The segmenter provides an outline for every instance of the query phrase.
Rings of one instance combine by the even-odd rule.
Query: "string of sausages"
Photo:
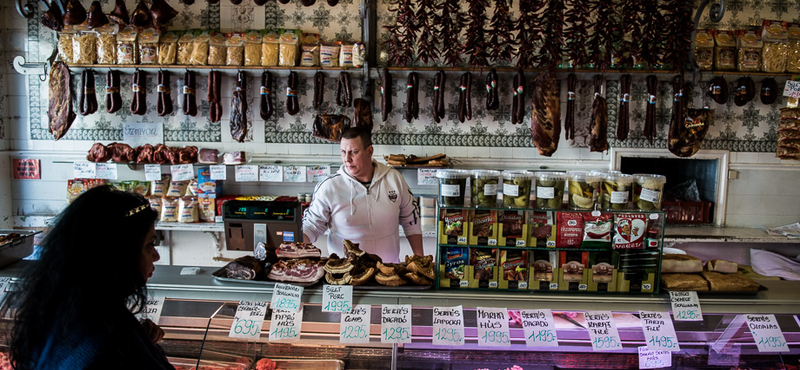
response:
[[[324,91],[325,75],[321,72],[317,72],[314,77],[314,87],[313,106],[316,110],[320,108],[324,99]]]
[[[467,73],[462,74],[460,81],[460,90],[458,111],[458,115],[459,121],[463,123],[466,120],[471,120],[472,116],[471,101],[471,92],[472,76],[470,72],[465,72]]]
[[[289,115],[296,115],[299,111],[299,106],[297,94],[297,90],[298,78],[296,72],[289,72],[287,87],[286,100],[286,110]]]
[[[498,77],[496,69],[492,69],[487,75],[486,86],[487,93],[486,98],[486,110],[494,110],[498,109],[499,105],[498,91],[497,84]]]
[[[195,73],[192,71],[187,70],[184,76],[184,83],[182,91],[183,101],[182,109],[184,114],[190,116],[196,116],[197,112],[196,95],[195,93],[196,89]]]
[[[98,108],[98,104],[95,89],[95,79],[93,71],[89,69],[85,69],[82,73],[82,86],[79,104],[79,110],[81,115],[86,116],[95,113]]]
[[[170,94],[170,76],[169,72],[159,71],[157,75],[158,84],[157,89],[157,112],[158,116],[166,116],[172,114],[173,110],[173,105]]]
[[[388,68],[384,68],[382,73],[380,90],[381,94],[381,107],[382,121],[386,122],[388,116],[392,109],[392,101],[391,94],[392,84],[393,84],[391,75]]]
[[[433,114],[433,118],[436,123],[440,123],[445,114],[444,101],[444,88],[446,80],[446,74],[442,71],[438,71],[434,77],[434,91]]]
[[[137,69],[133,76],[132,83],[132,89],[133,95],[130,107],[130,114],[143,115],[146,113],[146,73]]]
[[[239,142],[243,142],[247,135],[247,105],[246,90],[247,78],[244,72],[238,72],[236,86],[232,96],[231,105],[230,123],[231,135],[233,139]]]
[[[209,118],[211,122],[219,122],[221,119],[223,111],[221,103],[221,75],[219,71],[210,71],[208,79],[208,90],[207,99],[209,103]]]
[[[645,137],[651,145],[652,144],[656,133],[656,103],[657,81],[657,77],[654,75],[649,75],[646,79],[647,97],[646,108],[645,123],[643,132]]]
[[[105,105],[107,113],[115,113],[122,108],[122,99],[120,93],[120,76],[118,71],[110,70],[106,75],[106,85],[105,89],[106,93],[105,98]]]
[[[273,82],[272,74],[268,71],[264,71],[261,78],[260,99],[260,115],[262,119],[266,121],[270,119],[274,112],[274,108],[271,96],[271,93]]]
[[[512,88],[513,90],[511,120],[512,124],[523,123],[525,110],[525,98],[524,94],[525,78],[522,69],[520,68],[514,78]]]
[[[418,105],[418,75],[416,72],[412,72],[408,75],[406,87],[407,93],[407,100],[406,107],[405,118],[408,123],[412,123],[413,119],[418,119],[419,106]]]
[[[350,76],[348,72],[341,72],[338,79],[337,88],[335,95],[336,104],[340,106],[348,107],[352,105],[352,94],[350,82]]]
[[[617,130],[616,134],[619,141],[623,141],[627,139],[629,131],[629,107],[630,95],[631,77],[629,74],[621,75],[620,82],[621,95],[619,106]]]
[[[590,152],[602,152],[608,150],[609,146],[607,136],[608,114],[608,109],[606,100],[602,95],[602,88],[604,81],[600,75],[594,76],[594,100],[592,108],[591,125],[589,144]]]
[[[574,122],[576,77],[574,73],[569,73],[567,80],[568,93],[567,102],[567,107],[565,121],[565,137],[567,140],[574,139]]]

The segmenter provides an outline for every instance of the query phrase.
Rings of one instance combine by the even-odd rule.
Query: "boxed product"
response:
[[[763,42],[761,38],[761,33],[759,30],[751,29],[746,29],[737,31],[737,66],[739,71],[759,71],[761,67],[761,57],[763,46]]]
[[[440,211],[439,228],[439,244],[468,244],[468,239],[467,237],[469,226],[467,210],[449,209],[443,209]]]
[[[469,263],[470,258],[469,253],[469,248],[465,247],[449,247],[441,249],[441,253],[439,261],[439,286],[443,288],[452,288],[467,287],[469,284],[469,278],[473,273],[473,268]]]
[[[516,211],[499,211],[499,226],[498,237],[500,246],[514,246],[523,247],[527,246],[528,226],[526,222],[526,215],[525,211],[518,210]]]
[[[528,251],[517,249],[501,249],[499,259],[500,263],[499,274],[500,274],[498,284],[499,289],[516,289],[523,290],[528,289],[528,259],[527,257]]]
[[[498,222],[496,210],[474,210],[469,212],[469,235],[468,244],[473,245],[497,245],[498,242],[497,237]]]
[[[556,219],[554,211],[543,211],[539,212],[532,212],[532,217],[530,223],[530,230],[529,246],[538,247],[556,247]]]
[[[628,213],[624,214],[618,213],[615,218],[613,249],[644,249],[644,238],[646,231],[646,215],[642,213]]]
[[[469,275],[469,288],[498,288],[498,250],[494,248],[470,248],[470,264],[472,268],[472,274]]]
[[[715,47],[714,70],[734,70],[736,67],[736,40],[734,31],[722,30],[715,30]]]
[[[534,290],[543,291],[558,290],[558,262],[559,252],[552,250],[534,250],[529,252],[530,258],[529,289]]]
[[[617,252],[608,251],[604,252],[589,252],[588,287],[588,291],[606,291],[611,292],[616,291],[617,285],[616,277],[617,275],[617,268],[619,264],[619,255]]]
[[[583,241],[582,242],[581,247],[588,248],[611,249],[612,242],[611,238],[614,224],[613,219],[614,215],[611,213],[602,213],[598,211],[588,213],[583,213],[584,229]]]
[[[560,248],[571,247],[580,247],[583,241],[584,227],[583,212],[557,212],[556,239],[556,246]]]
[[[561,263],[559,274],[558,290],[583,291],[588,290],[588,273],[587,269],[589,256],[589,252],[581,251],[559,251],[559,263]]]
[[[209,168],[200,168],[197,173],[198,191],[198,196],[208,198],[215,198],[223,193],[223,181],[219,180],[211,180],[211,173]]]

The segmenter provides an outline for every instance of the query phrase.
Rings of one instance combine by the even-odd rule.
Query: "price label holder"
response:
[[[141,319],[150,319],[153,323],[158,324],[159,322],[165,299],[165,296],[160,296],[156,297],[148,297],[146,306],[141,313],[137,315]]]
[[[539,347],[558,347],[558,340],[554,320],[550,309],[540,309],[536,310],[520,310],[520,313],[526,341],[526,345],[530,347],[534,346]]]
[[[194,179],[195,175],[194,176],[193,165],[189,164],[182,164],[178,165],[171,165],[170,169],[173,181],[185,181]]]
[[[273,292],[272,299],[269,306],[274,310],[297,312],[301,310],[301,298],[304,291],[303,287],[292,285],[290,284],[276,283]]]
[[[259,166],[259,173],[260,181],[269,182],[283,182],[283,166]]]
[[[353,305],[353,285],[330,285],[326,284],[324,287],[322,299],[322,312],[340,312],[344,313],[351,312]]]
[[[370,339],[369,340],[371,317],[371,305],[356,305],[352,311],[348,312],[343,312],[341,315],[340,330],[340,343],[369,343]]]
[[[510,334],[508,322],[508,315],[507,308],[495,308],[479,307],[476,309],[478,330],[478,346],[507,346],[511,344],[510,339]]]
[[[411,315],[412,305],[395,305],[383,304],[381,310],[381,343],[411,343]]]
[[[676,321],[702,321],[703,319],[702,313],[698,297],[696,291],[670,291],[670,298],[673,316]]]
[[[709,348],[708,355],[708,365],[715,366],[730,366],[732,367],[740,365],[741,346],[729,346],[728,348],[722,349],[718,351],[713,348]]]
[[[255,165],[236,165],[235,168],[235,182],[258,182],[258,170],[259,166]]]
[[[279,311],[273,309],[271,319],[270,321],[269,342],[274,342],[278,341],[287,342],[294,342],[299,341],[302,323],[303,311],[296,312],[288,311]]]
[[[622,345],[621,340],[611,312],[609,311],[589,311],[584,313],[588,330],[592,341],[592,348],[596,351],[622,350]]]
[[[419,168],[417,171],[417,185],[438,185],[439,182],[435,175],[437,170],[438,169],[424,168]]]
[[[73,162],[73,177],[76,178],[94,179],[96,176],[96,163],[86,162]]]
[[[226,180],[227,178],[227,166],[223,165],[211,165],[210,167],[209,165],[210,173],[210,179],[213,180]]]
[[[95,178],[100,179],[115,180],[118,178],[117,165],[116,163],[96,163],[96,173]]]
[[[639,369],[647,369],[668,368],[672,366],[672,353],[669,351],[651,349],[646,346],[638,347],[639,363]]]
[[[756,343],[759,352],[789,352],[789,347],[777,321],[774,314],[749,314],[744,316],[748,327]]]
[[[680,351],[680,348],[671,318],[669,312],[660,312],[640,311],[640,319],[647,346],[646,347],[651,350]],[[640,360],[641,358],[641,350],[640,352]]]
[[[267,302],[251,301],[240,301],[237,308],[229,333],[229,337],[236,338],[251,339],[255,340],[259,339],[267,308]]]
[[[464,345],[464,328],[463,307],[461,305],[450,307],[433,307],[433,345],[441,345],[460,346]]]
[[[145,164],[145,177],[146,181],[157,181],[161,180],[162,173],[160,164]]]

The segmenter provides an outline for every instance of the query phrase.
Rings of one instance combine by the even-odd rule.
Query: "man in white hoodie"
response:
[[[360,128],[348,128],[343,131],[340,146],[343,164],[338,171],[316,185],[312,202],[304,214],[303,223],[304,241],[313,243],[328,229],[327,247],[330,253],[335,253],[343,257],[343,238],[359,244],[361,249],[380,256],[384,262],[400,262],[399,230],[398,225],[402,226],[414,254],[423,255],[422,237],[418,205],[407,183],[399,172],[373,160],[374,149],[371,140],[371,131]]]

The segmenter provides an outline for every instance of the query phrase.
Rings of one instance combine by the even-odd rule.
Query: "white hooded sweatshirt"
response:
[[[368,188],[346,172],[343,166],[334,174],[317,184],[314,191],[313,201],[305,212],[303,220],[303,232],[311,239],[305,242],[314,242],[329,229],[327,244],[329,251],[343,257],[343,238],[359,244],[361,249],[367,252],[379,255],[385,262],[399,262],[399,224],[403,227],[405,235],[414,235],[421,234],[418,204],[403,177],[399,172],[373,160],[374,172],[372,181]]]

